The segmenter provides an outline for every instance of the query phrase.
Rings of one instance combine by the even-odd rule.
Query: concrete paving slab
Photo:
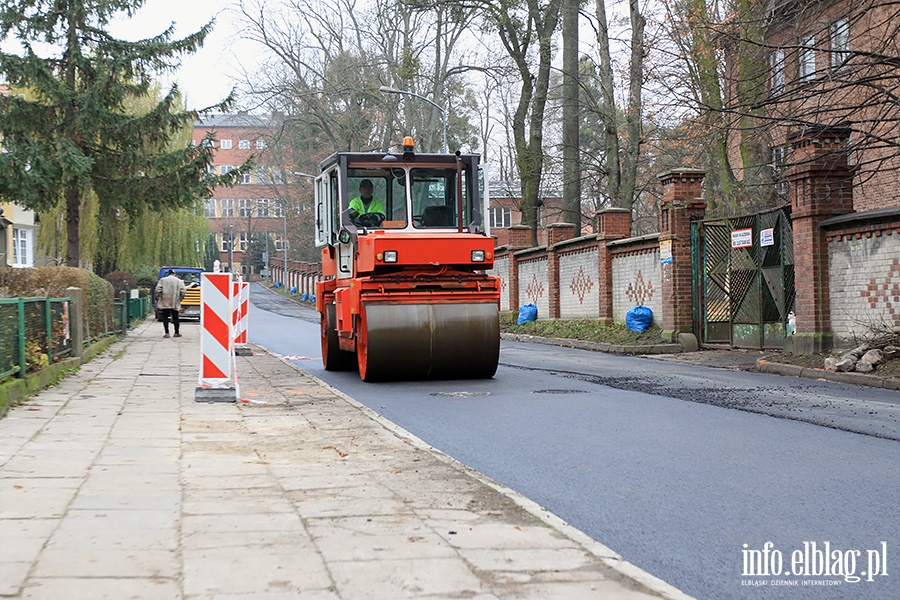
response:
[[[76,490],[70,487],[51,487],[30,485],[26,478],[18,479],[14,484],[0,488],[0,519],[54,519],[64,515],[69,504],[75,496]]]
[[[295,513],[260,513],[255,514],[241,514],[185,515],[182,520],[182,535],[192,535],[196,533],[210,533],[251,532],[284,531],[293,528],[302,528],[300,517]]]
[[[53,519],[43,520],[0,519],[0,540],[16,540],[16,544],[0,543],[0,563],[31,562],[36,559],[38,555],[43,548],[53,529],[36,528],[30,527],[32,524],[51,523],[55,526],[58,521]],[[18,528],[11,525],[17,524]]]
[[[184,600],[297,600],[298,597],[296,592],[255,592],[250,594],[236,593],[238,594],[227,593],[205,594],[197,595],[193,594],[186,596]],[[302,596],[303,600],[342,600],[335,591],[329,589],[321,590],[304,590]]]
[[[227,548],[211,549],[185,549],[183,553],[184,569],[184,591],[186,595],[198,594],[292,592],[299,594],[307,590],[323,590],[331,587],[332,582],[324,563],[317,554],[301,555],[290,547],[272,547],[257,546],[244,549]]]
[[[585,568],[591,564],[591,558],[585,551],[575,548],[568,547],[560,548],[497,549],[495,548],[461,549],[458,554],[476,569],[482,571],[529,573],[539,572],[546,569],[548,565],[552,565],[555,571],[570,571]]]
[[[13,562],[0,561],[0,597],[12,596],[16,596],[24,585],[32,564],[30,561],[25,561],[21,560]]]
[[[386,518],[362,517],[331,519],[310,519],[307,524],[309,532],[326,561],[346,561],[391,560],[429,558],[458,558],[457,551],[431,530],[420,520],[411,516],[407,518],[390,517]]]
[[[461,559],[424,558],[416,559],[358,561],[333,561],[329,563],[337,591],[343,598],[365,598],[369,600],[395,600],[406,598],[435,597],[439,598],[470,597],[487,591],[480,580]]]
[[[69,600],[182,600],[180,583],[176,580],[156,577],[144,578],[119,578],[73,577],[71,578],[34,578],[22,593],[21,600],[58,600],[62,598]]]
[[[182,505],[181,493],[175,492],[148,491],[143,494],[125,493],[100,493],[92,494],[80,493],[75,497],[70,506],[71,510],[92,510],[97,511],[120,510],[159,511],[170,514],[179,515]]]
[[[183,515],[191,515],[242,514],[263,513],[267,514],[278,513],[295,513],[295,509],[291,503],[281,496],[281,488],[274,486],[243,489],[231,489],[227,490],[215,489],[192,489],[184,491],[183,508]]]
[[[231,548],[237,551],[250,550],[257,546],[268,547],[279,547],[292,548],[294,552],[303,555],[318,553],[316,545],[312,542],[306,531],[298,528],[284,531],[247,531],[225,532],[198,532],[182,538],[182,547],[186,549],[210,549]]]
[[[114,548],[76,547],[52,545],[46,548],[37,561],[31,576],[39,578],[76,577],[149,578],[179,578],[181,570],[181,561],[176,551],[141,548]]]

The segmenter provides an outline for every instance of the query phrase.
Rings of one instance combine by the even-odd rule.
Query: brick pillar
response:
[[[556,223],[548,225],[548,288],[549,318],[560,318],[560,312],[559,253],[554,246],[559,243],[573,238],[575,230],[574,224],[564,223]]]
[[[790,169],[787,175],[791,188],[791,193],[796,295],[795,299],[796,333],[792,338],[793,353],[806,354],[828,351],[833,343],[830,315],[828,247],[825,233],[819,224],[830,216],[853,212],[852,184],[853,170],[848,164],[846,144],[850,129],[818,127],[799,131],[788,137],[791,146]]]
[[[612,261],[611,253],[608,247],[609,242],[630,237],[631,213],[630,209],[616,208],[608,208],[600,211],[596,214],[597,219],[598,297],[598,315],[600,320],[610,324],[613,320],[613,284]]]
[[[704,171],[680,168],[657,175],[663,187],[663,197],[660,207],[660,246],[671,245],[671,262],[661,264],[662,295],[662,312],[661,325],[673,340],[680,333],[693,333],[692,302],[692,276],[691,221],[704,219],[706,207],[702,195],[702,185],[705,175]]]
[[[514,252],[531,247],[531,232],[530,227],[523,225],[514,225],[509,228],[508,245],[507,244],[509,259],[509,306],[511,310],[517,311],[519,308],[519,276],[518,261]]]

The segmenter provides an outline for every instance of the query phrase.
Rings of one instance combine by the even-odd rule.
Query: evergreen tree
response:
[[[0,69],[12,89],[27,90],[27,95],[0,96],[0,128],[5,152],[0,154],[0,197],[39,212],[50,209],[62,200],[65,205],[67,266],[80,266],[79,226],[83,198],[92,193],[98,198],[98,215],[123,214],[135,216],[145,209],[159,210],[183,208],[211,195],[210,185],[234,185],[244,168],[219,177],[206,172],[212,160],[212,144],[187,145],[176,150],[166,149],[169,139],[197,119],[199,112],[178,109],[178,89],[174,86],[149,112],[131,115],[125,108],[127,100],[147,95],[154,75],[177,66],[180,55],[198,51],[213,23],[182,39],[174,39],[172,26],[157,36],[134,42],[115,39],[105,30],[115,16],[133,16],[145,0],[3,0],[0,4],[0,39],[7,48],[14,42],[21,48],[15,52],[0,52]],[[226,110],[229,100],[207,110]]]

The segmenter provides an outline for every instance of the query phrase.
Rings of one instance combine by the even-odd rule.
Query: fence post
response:
[[[660,265],[662,282],[662,326],[665,334],[673,339],[677,333],[693,333],[691,221],[702,220],[705,215],[705,202],[702,196],[702,184],[706,172],[692,169],[680,168],[670,170],[657,176],[662,185],[663,198],[660,203],[660,245],[667,244],[671,249],[671,262]]]
[[[796,333],[792,336],[793,354],[807,354],[827,352],[834,344],[829,293],[829,251],[826,233],[819,225],[828,217],[853,212],[853,169],[848,160],[850,152],[847,145],[851,130],[843,127],[811,127],[796,132],[788,137],[792,155],[792,166],[787,175],[791,189],[795,290]]]
[[[119,293],[121,301],[122,309],[121,321],[122,329],[122,334],[127,334],[128,326],[128,301],[127,294],[124,290]]]
[[[54,360],[53,351],[52,326],[52,305],[49,297],[47,297],[44,302],[44,322],[46,337],[47,348],[46,352],[48,359],[48,364],[53,364]]]
[[[69,287],[66,291],[67,295],[71,300],[69,312],[70,332],[72,347],[72,356],[83,360],[84,352],[84,331],[83,308],[83,292],[80,288],[74,287]]]
[[[24,299],[18,297],[17,302],[18,330],[18,355],[19,371],[18,376],[24,378],[26,374],[27,367],[25,343],[26,343],[25,319],[24,306]]]

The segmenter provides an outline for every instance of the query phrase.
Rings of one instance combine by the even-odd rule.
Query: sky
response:
[[[183,57],[181,68],[173,77],[185,95],[187,106],[194,109],[210,106],[224,99],[235,84],[235,80],[240,74],[239,65],[252,66],[260,61],[259,51],[250,43],[239,38],[233,13],[227,9],[232,3],[221,0],[147,0],[140,12],[130,20],[124,19],[112,24],[109,29],[112,34],[123,39],[134,40],[157,35],[175,22],[176,36],[181,37],[195,32],[210,20],[216,17],[216,24],[201,50],[194,55]]]

